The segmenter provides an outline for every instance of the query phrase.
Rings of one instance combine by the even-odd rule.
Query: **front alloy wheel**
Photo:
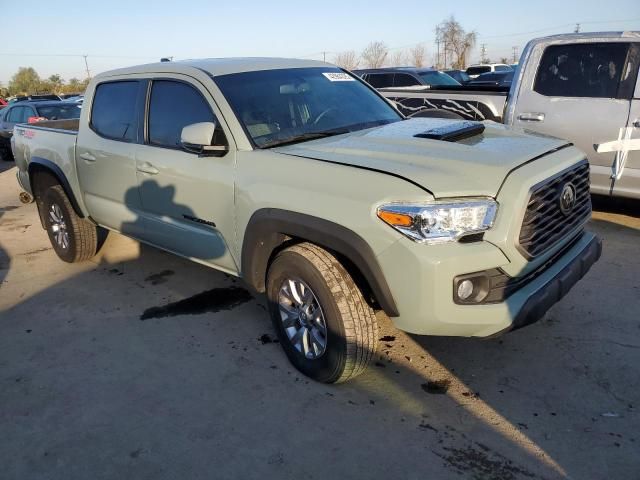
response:
[[[324,354],[327,344],[327,328],[324,314],[316,296],[310,287],[302,280],[287,279],[282,284],[279,294],[279,310],[282,322],[282,326],[291,344],[308,359],[316,359]]]

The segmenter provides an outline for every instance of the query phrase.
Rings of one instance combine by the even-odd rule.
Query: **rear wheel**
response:
[[[90,259],[98,252],[98,227],[88,220],[80,217],[76,214],[66,194],[60,185],[53,185],[45,190],[42,200],[42,215],[44,219],[44,225],[53,248],[59,258],[66,262],[72,263]]]
[[[282,346],[292,364],[304,374],[317,381],[328,383],[344,382],[362,373],[371,361],[375,353],[378,328],[374,312],[365,300],[360,290],[344,267],[331,253],[311,243],[302,243],[286,249],[279,253],[270,266],[267,279],[267,292],[272,320]]]

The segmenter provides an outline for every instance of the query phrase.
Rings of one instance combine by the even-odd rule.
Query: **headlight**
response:
[[[463,198],[459,199],[450,199],[420,204],[408,204],[398,203],[382,205],[377,210],[377,215],[380,219],[416,242],[432,244],[456,241],[467,235],[488,230],[493,224],[498,206],[497,202],[490,198]]]

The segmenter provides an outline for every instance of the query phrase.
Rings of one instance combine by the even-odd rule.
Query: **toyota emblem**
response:
[[[561,212],[566,216],[567,216],[571,213],[575,206],[576,200],[576,192],[575,188],[573,184],[569,182],[564,185],[561,191],[559,200],[559,204]]]

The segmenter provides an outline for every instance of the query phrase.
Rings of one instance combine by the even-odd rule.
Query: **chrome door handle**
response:
[[[89,163],[95,162],[96,161],[96,157],[92,155],[92,154],[88,152],[85,152],[79,155],[83,160],[84,160]]]
[[[142,164],[137,166],[137,171],[148,174],[153,175],[159,174],[159,170],[148,162],[146,162]]]
[[[640,119],[636,119],[633,123],[633,126],[636,128],[640,128]]]
[[[543,113],[523,113],[518,116],[518,119],[522,121],[539,122],[543,122],[545,118],[545,114]]]

